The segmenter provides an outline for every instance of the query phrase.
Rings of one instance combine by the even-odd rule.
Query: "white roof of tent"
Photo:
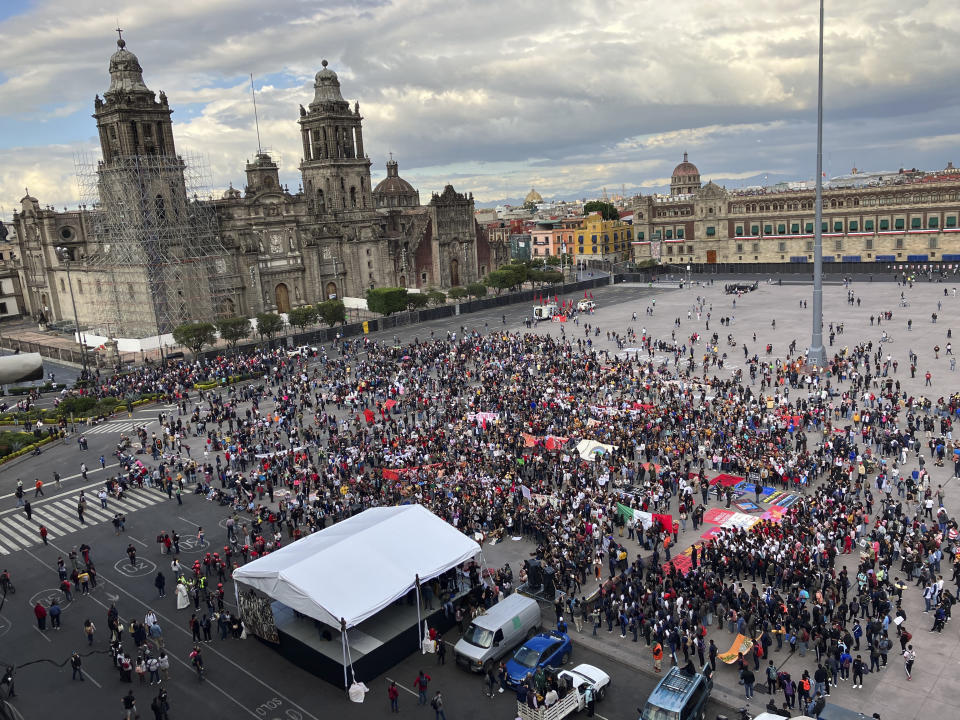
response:
[[[233,578],[306,615],[336,627],[345,619],[349,628],[372,616],[414,588],[415,578],[430,579],[475,556],[481,549],[476,542],[419,504],[369,509],[355,516],[303,538],[235,570]]]

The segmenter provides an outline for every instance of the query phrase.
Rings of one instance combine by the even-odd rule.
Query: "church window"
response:
[[[128,283],[127,288],[128,294],[131,299],[135,298],[135,294],[134,287],[132,283]]]
[[[322,189],[318,189],[316,193],[317,207],[319,212],[323,212],[325,209],[325,202],[324,193]]]
[[[351,207],[356,208],[357,206],[357,194],[355,186],[351,186],[350,191],[350,199]]]
[[[96,280],[95,286],[96,294],[100,295],[102,292],[102,284],[100,280]]]
[[[115,141],[117,140],[117,136],[116,127],[112,125],[109,129],[110,138]]]
[[[82,279],[78,278],[77,283],[77,288],[78,294],[83,294],[83,290]]]
[[[144,130],[144,137],[152,139],[153,135],[153,129],[151,124],[145,124],[143,128]]]
[[[162,195],[157,194],[155,198],[155,202],[156,216],[158,220],[165,220],[165,204]]]
[[[60,278],[60,288],[61,292],[65,292],[66,288],[65,287],[65,283],[63,278]]]

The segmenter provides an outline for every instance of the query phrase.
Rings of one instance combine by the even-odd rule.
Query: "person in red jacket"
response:
[[[391,712],[399,713],[399,689],[393,680],[388,688],[388,696],[390,703]]]
[[[428,685],[432,678],[421,670],[414,682],[414,686],[418,693],[418,705],[427,705],[427,691]]]
[[[35,617],[36,617],[39,630],[44,631],[46,627],[47,610],[44,607],[41,602],[37,602],[34,608]]]

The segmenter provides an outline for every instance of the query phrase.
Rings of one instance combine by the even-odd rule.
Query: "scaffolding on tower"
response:
[[[81,200],[90,209],[93,241],[86,263],[96,281],[98,334],[110,337],[147,338],[164,336],[183,323],[215,320],[233,315],[242,285],[231,256],[220,240],[216,212],[207,198],[209,192],[204,163],[196,155],[182,154],[174,156],[142,155],[112,158],[109,164],[82,154],[74,158]]]

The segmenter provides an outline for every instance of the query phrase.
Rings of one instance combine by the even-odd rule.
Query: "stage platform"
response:
[[[414,652],[420,652],[415,593],[411,593],[365,621],[347,631],[350,653],[356,678],[367,684]],[[279,601],[273,601],[271,607],[279,638],[277,649],[281,655],[300,667],[337,686],[344,687],[343,651],[340,628],[328,625],[297,613]],[[426,619],[428,627],[444,632],[455,625],[455,616],[445,614],[440,600],[434,597],[432,610],[420,608],[420,629]],[[468,585],[454,597],[454,603],[459,604],[469,591]]]

